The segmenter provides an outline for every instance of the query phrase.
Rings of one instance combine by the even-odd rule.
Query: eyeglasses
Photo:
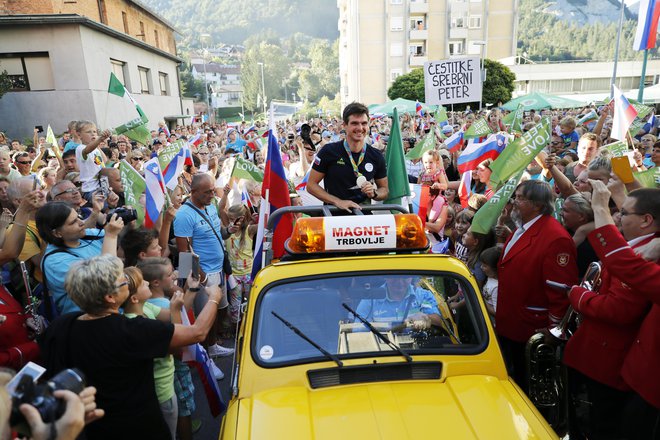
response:
[[[631,212],[629,212],[624,209],[622,209],[620,210],[620,214],[623,218],[623,216],[636,215],[644,215],[646,214]]]
[[[117,284],[115,286],[116,289],[119,289],[123,287],[128,285],[129,284],[127,276],[124,273],[123,277],[124,281]]]
[[[77,188],[69,188],[53,196],[53,197],[57,197],[63,194],[71,194],[79,192],[79,189]]]
[[[560,141],[553,141],[549,143],[551,144],[549,145],[560,145],[564,143]]]
[[[309,148],[305,147],[304,149],[310,152],[314,152],[315,154],[316,150],[312,148]]]
[[[26,165],[28,165],[32,162],[28,161],[16,161],[17,164]]]
[[[132,157],[132,160],[138,161],[142,161],[145,159],[142,157]]]
[[[208,153],[198,153],[198,155],[207,155],[210,153],[206,152]]]

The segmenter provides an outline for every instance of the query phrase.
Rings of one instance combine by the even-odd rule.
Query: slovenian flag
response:
[[[583,126],[587,126],[597,121],[598,120],[598,116],[595,110],[592,109],[591,111],[584,115],[578,120],[578,124]]]
[[[189,144],[198,147],[202,142],[201,136],[198,132],[193,138],[189,140]]]
[[[248,192],[246,188],[243,188],[241,192],[241,204],[245,205],[249,209],[251,213],[252,211],[253,205]]]
[[[268,137],[268,146],[264,177],[262,185],[262,199],[259,214],[259,220],[252,272],[252,280],[262,267],[264,262],[263,258],[265,227],[271,214],[277,209],[290,205],[289,190],[281,158],[280,150],[272,127]],[[271,247],[273,258],[280,258],[284,253],[284,242],[291,235],[293,227],[293,218],[291,214],[284,214],[273,226]],[[272,116],[273,110],[271,104],[271,121],[275,121]]]
[[[158,158],[154,158],[145,163],[144,170],[146,186],[146,198],[145,221],[144,223],[146,228],[153,228],[163,208],[165,201],[165,184],[158,160]]]
[[[168,139],[171,135],[171,134],[167,126],[168,125],[163,125],[163,126],[159,128],[159,131],[165,132],[165,133]]]
[[[226,410],[226,405],[222,396],[216,380],[212,372],[212,365],[213,361],[209,356],[207,352],[201,344],[197,343],[185,347],[182,352],[182,361],[187,363],[190,366],[196,368],[202,383],[212,416],[216,417]],[[181,312],[182,324],[189,326],[194,317],[190,317],[183,307]]]
[[[476,143],[478,142],[468,143],[468,145],[458,158],[457,162],[459,173],[465,173],[471,171],[477,168],[478,164],[487,159],[496,159],[503,150],[506,145],[506,143],[503,136],[494,134],[487,138],[484,142]]]
[[[631,104],[616,85],[612,85],[614,92],[614,110],[612,127],[611,132],[611,138],[624,141],[626,140],[626,134],[630,126],[637,116],[638,112]]]
[[[422,106],[417,100],[416,105],[416,114],[421,117],[423,117],[423,111]]]
[[[310,168],[300,183],[295,187],[296,191],[306,191],[306,188],[310,174],[312,167],[311,169],[311,165]]]
[[[180,149],[177,153],[171,160],[162,170],[163,177],[166,187],[173,191],[178,184],[178,178],[182,173],[185,165],[192,165],[192,155],[187,144],[181,143]]]
[[[472,192],[471,190],[472,180],[472,171],[469,171],[462,174],[458,190],[458,194],[460,198],[461,205],[465,208],[468,206],[468,200]]]
[[[463,146],[464,142],[463,131],[459,130],[451,136],[444,141],[445,146],[450,152],[454,152],[459,150]]]
[[[660,0],[642,0],[639,2],[638,19],[638,23],[635,37],[633,45],[633,50],[643,50],[656,48],[656,40],[660,15]]]

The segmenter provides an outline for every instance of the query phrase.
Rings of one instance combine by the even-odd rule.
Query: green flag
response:
[[[232,170],[231,177],[236,177],[240,179],[247,179],[259,182],[263,182],[264,176],[264,172],[251,162],[244,159],[239,156],[235,156],[235,162]]]
[[[631,103],[631,104],[635,109],[637,112],[637,118],[642,119],[647,115],[653,110],[653,108],[642,104],[636,103]]]
[[[642,129],[645,124],[641,119],[635,119],[632,123],[628,131],[631,137],[633,137]]]
[[[485,234],[495,225],[499,216],[514,192],[523,174],[523,169],[514,176],[509,179],[504,186],[497,191],[486,204],[479,209],[474,216],[471,225],[471,230],[478,233]]]
[[[149,145],[151,142],[151,134],[146,124],[149,121],[143,113],[141,116],[115,128],[116,135],[123,134],[131,139],[144,145]],[[142,112],[139,109],[138,112]]]
[[[480,118],[473,123],[471,125],[468,129],[464,134],[464,138],[467,139],[475,138],[485,136],[492,133],[492,131],[489,126],[487,122],[484,118]]]
[[[180,149],[184,146],[186,142],[182,140],[178,140],[163,148],[158,154],[158,159],[161,170],[165,170],[175,156],[179,153]]]
[[[634,177],[643,187],[652,188],[660,188],[660,167],[655,167],[648,170],[639,172],[633,172]]]
[[[613,157],[620,157],[625,155],[628,151],[628,144],[624,141],[615,141],[617,142],[610,143],[602,147],[610,151]]]
[[[422,141],[416,144],[414,148],[410,150],[406,153],[405,158],[411,160],[421,158],[425,152],[432,149],[436,147],[436,142],[435,135],[433,131],[431,131],[424,137]]]
[[[53,131],[50,125],[48,125],[46,135],[46,142],[51,143],[54,149],[58,147],[58,143]]]
[[[523,129],[522,124],[523,126],[524,106],[521,104],[519,104],[515,112],[513,112],[513,117],[510,126],[509,133],[522,133]]]
[[[595,110],[592,109],[592,110],[578,119],[578,125],[580,125],[585,126],[597,121],[598,119],[598,115]]]
[[[490,182],[492,187],[497,187],[512,176],[525,168],[548,143],[551,137],[551,123],[548,117],[544,117],[541,122],[525,133],[522,136],[506,146],[502,152],[490,166],[492,172]]]
[[[136,209],[138,218],[136,222],[138,226],[142,225],[145,216],[144,207],[139,202],[140,196],[145,192],[146,184],[144,178],[125,160],[121,160],[119,167],[121,180],[124,190],[125,205],[130,206]]]
[[[553,217],[558,221],[563,224],[563,220],[561,215],[561,211],[565,200],[561,197],[557,197],[555,200],[554,206],[555,210],[554,209]]]
[[[397,110],[395,106],[393,114],[391,130],[388,145],[385,156],[387,168],[387,173],[389,192],[389,197],[383,202],[386,204],[401,204],[401,198],[410,196],[410,189],[404,156],[402,136],[400,130],[400,124]]]
[[[440,106],[437,116],[436,121],[438,123],[438,127],[439,126],[445,125],[441,123],[443,123],[448,121],[448,117],[446,109],[444,106]]]
[[[111,73],[110,78],[109,86],[108,88],[108,92],[117,96],[122,97],[126,94],[126,90],[124,86],[114,74],[115,73]]]

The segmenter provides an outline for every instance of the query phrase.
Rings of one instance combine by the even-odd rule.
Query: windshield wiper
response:
[[[390,341],[390,339],[381,332],[374,327],[370,322],[360,315],[349,306],[345,303],[341,303],[343,307],[350,312],[357,318],[375,335],[394,350],[404,357],[408,362],[412,362],[412,357],[405,351],[395,344]]]
[[[335,362],[339,367],[343,367],[343,363],[337,356],[332,354],[326,350],[307,336],[299,329],[288,321],[273,311],[271,311],[272,315],[279,319],[282,323],[296,334],[318,350],[326,357],[331,360]]]

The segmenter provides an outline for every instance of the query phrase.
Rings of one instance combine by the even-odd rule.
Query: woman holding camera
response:
[[[123,272],[123,264],[119,258],[109,255],[101,255],[75,264],[66,275],[65,289],[83,312],[67,314],[54,321],[46,331],[42,344],[45,366],[50,371],[60,371],[65,368],[78,368],[87,376],[88,384],[97,388],[97,405],[105,410],[104,418],[86,427],[87,439],[172,439],[160,409],[155,390],[153,368],[154,358],[166,356],[171,350],[203,341],[215,320],[217,309],[222,293],[218,287],[207,287],[209,300],[192,326],[166,323],[141,317],[130,319],[120,314],[119,309],[129,296],[128,281]],[[173,300],[180,296],[179,292],[174,294]]]
[[[118,235],[124,225],[123,220],[114,215],[110,218],[103,230],[93,229],[85,229],[85,224],[75,209],[65,202],[49,202],[36,212],[36,223],[39,234],[48,244],[41,261],[44,282],[49,290],[50,296],[54,301],[55,315],[81,310],[68,295],[64,288],[65,277],[71,265],[77,261],[103,254],[116,255]]]

